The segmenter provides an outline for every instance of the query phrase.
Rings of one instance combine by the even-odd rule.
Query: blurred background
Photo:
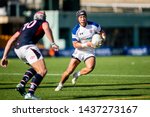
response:
[[[72,44],[71,33],[72,29],[77,22],[77,19],[75,15],[76,11],[80,9],[86,9],[88,16],[88,20],[94,21],[100,24],[105,31],[107,35],[107,40],[101,48],[96,49],[96,55],[99,56],[124,55],[134,55],[138,56],[145,55],[150,55],[150,0],[0,0],[0,57],[2,56],[4,48],[7,42],[10,38],[20,27],[24,23],[33,19],[33,14],[38,10],[45,10],[47,15],[47,20],[50,24],[51,29],[52,27],[54,37],[56,42],[60,47],[60,52],[56,53],[52,50],[50,50],[50,44],[48,40],[45,35],[38,45],[42,52],[44,56],[70,56],[73,49]],[[9,55],[11,57],[16,57],[12,49]]]

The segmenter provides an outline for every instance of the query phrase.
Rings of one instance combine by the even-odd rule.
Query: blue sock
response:
[[[21,81],[20,82],[21,84],[25,86],[28,81],[36,74],[36,71],[32,68],[31,68],[27,70],[24,75]]]
[[[43,79],[43,78],[40,74],[36,74],[32,79],[30,87],[28,93],[34,94],[35,91]]]

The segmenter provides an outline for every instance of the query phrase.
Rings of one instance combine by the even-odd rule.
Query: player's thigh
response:
[[[81,62],[77,59],[73,58],[72,57],[68,66],[67,71],[70,73],[72,73],[79,64]]]
[[[47,70],[44,59],[39,59],[41,60],[38,60],[30,65],[38,72],[42,72],[42,75],[43,73],[44,75]]]
[[[93,56],[90,57],[85,60],[86,67],[92,69],[94,69],[96,62],[95,57]]]
[[[43,57],[40,51],[35,45],[31,45],[30,47],[29,45],[25,52],[25,58],[30,65],[42,59],[43,59]]]
[[[46,68],[45,62],[43,57],[39,49],[35,46],[32,46],[26,50],[26,54],[25,57],[27,61],[36,71],[36,72],[44,75],[45,74],[47,69]]]

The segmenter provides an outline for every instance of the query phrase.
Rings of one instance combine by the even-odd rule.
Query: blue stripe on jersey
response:
[[[75,36],[76,32],[80,26],[78,23],[73,29],[72,32]]]
[[[87,21],[89,25],[93,25],[97,27],[99,27],[99,24],[95,23],[96,22]]]
[[[72,38],[72,41],[79,41],[75,38]]]

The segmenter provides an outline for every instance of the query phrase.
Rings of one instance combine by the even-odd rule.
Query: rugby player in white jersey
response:
[[[3,57],[2,57],[0,65],[3,67],[7,67],[8,63],[7,57],[10,50],[14,43],[15,45],[14,50],[18,57],[30,66],[30,67],[25,73],[22,79],[18,85],[17,84],[16,89],[23,97],[24,95],[24,99],[29,99],[33,100],[40,99],[34,95],[35,92],[37,88],[40,84],[47,72],[47,70],[44,59],[39,49],[37,48],[36,43],[46,34],[47,37],[50,41],[54,50],[58,51],[58,47],[54,42],[52,31],[50,27],[49,28],[49,24],[46,20],[46,15],[44,11],[39,11],[34,14],[34,20],[31,21],[24,24],[21,29],[14,34],[7,43],[7,44],[4,51]],[[26,93],[25,88],[25,86],[27,83],[32,77],[30,88],[29,86],[28,93]]]
[[[72,40],[73,46],[75,49],[69,64],[68,67],[63,74],[62,73],[61,79],[58,85],[55,89],[55,91],[58,91],[62,89],[64,84],[69,77],[74,71],[76,68],[81,62],[82,61],[84,61],[85,65],[86,66],[79,71],[74,73],[73,75],[72,84],[74,85],[76,82],[79,76],[88,74],[88,73],[92,72],[95,67],[96,62],[95,55],[95,49],[92,44],[91,42],[92,36],[96,33],[100,34],[103,39],[107,38],[105,32],[101,29],[100,25],[94,22],[90,21],[87,20],[87,15],[85,10],[78,10],[76,14],[79,24],[78,24],[73,28],[72,33]]]

